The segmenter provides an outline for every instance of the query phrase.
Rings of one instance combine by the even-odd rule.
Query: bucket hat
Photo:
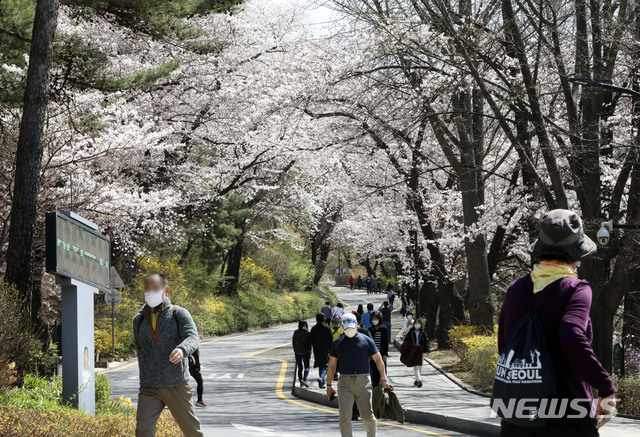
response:
[[[584,232],[581,218],[573,211],[561,209],[556,209],[545,214],[540,221],[538,238],[531,246],[531,253],[532,257],[537,258],[550,255],[562,255],[573,261],[581,260],[594,254],[597,249],[596,245]]]

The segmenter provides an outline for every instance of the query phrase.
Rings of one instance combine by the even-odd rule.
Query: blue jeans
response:
[[[310,370],[310,354],[295,354],[295,356],[298,372],[298,379],[301,381],[306,381]]]
[[[326,381],[327,367],[319,367],[319,377],[323,382],[324,383]]]
[[[382,323],[387,329],[388,333],[389,341],[391,341],[392,334],[391,333],[391,322],[389,321],[383,321]]]

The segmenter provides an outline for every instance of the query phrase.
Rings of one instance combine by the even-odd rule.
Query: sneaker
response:
[[[418,381],[414,381],[414,384],[412,385],[417,386],[418,385]]]
[[[204,401],[200,400],[196,402],[196,406],[202,407],[206,407],[208,406]]]
[[[422,385],[422,381],[417,381],[417,384],[416,384],[418,388],[421,388],[423,384]]]
[[[323,387],[323,380],[320,378],[318,378],[318,380],[317,378],[318,386],[321,390]]]
[[[301,380],[300,382],[300,386],[302,387],[309,388],[309,386],[306,380]]]

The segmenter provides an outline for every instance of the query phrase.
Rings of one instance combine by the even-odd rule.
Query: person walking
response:
[[[395,298],[395,293],[391,290],[390,289],[387,293],[387,301],[389,302],[389,306],[393,309],[393,306]]]
[[[372,294],[373,279],[370,275],[368,278],[367,276],[366,282],[367,294]]]
[[[379,311],[382,315],[383,319],[382,318],[382,323],[386,328],[388,332],[388,340],[391,341],[391,315],[392,311],[389,305],[389,301],[384,301]]]
[[[590,437],[599,435],[598,429],[607,423],[615,410],[615,399],[616,387],[592,349],[592,323],[589,315],[592,301],[592,291],[588,282],[577,278],[577,270],[583,260],[595,254],[597,246],[584,232],[581,218],[573,211],[558,209],[545,214],[539,224],[539,238],[531,245],[531,257],[537,261],[531,274],[519,278],[509,286],[499,317],[498,336],[499,354],[505,354],[504,346],[520,321],[533,311],[537,314],[543,329],[549,355],[552,359],[555,376],[555,397],[559,403],[566,401],[569,406],[560,416],[553,419],[541,428],[528,428],[502,420],[502,437],[515,437],[561,436],[566,437]],[[599,397],[594,409],[592,387],[596,389]]]
[[[364,309],[362,304],[359,304],[357,308],[357,311],[356,311],[361,317],[364,313]]]
[[[403,291],[400,297],[401,303],[401,315],[405,318],[409,310],[409,305],[408,300],[406,295]]]
[[[314,368],[318,368],[319,374],[318,385],[321,389],[325,388],[325,384],[329,358],[330,349],[333,342],[333,337],[332,332],[325,322],[325,315],[319,312],[316,316],[316,323],[312,329],[311,327],[310,336],[314,357]]]
[[[344,331],[343,329],[341,316],[337,315],[334,315],[332,319],[331,331],[333,340],[334,341],[338,340]]]
[[[358,291],[362,289],[363,281],[361,275],[358,275],[357,282]]]
[[[196,407],[205,407],[209,406],[203,401],[203,378],[201,372],[201,366],[199,358],[199,350],[197,350],[188,357],[189,368],[189,372],[196,382],[197,386],[197,398]]]
[[[322,307],[320,311],[325,317],[325,324],[329,324],[332,318],[333,309],[332,309],[330,301],[326,301],[324,306]]]
[[[404,338],[409,330],[413,328],[413,321],[414,323],[412,312],[408,311],[403,321],[403,325],[401,330],[398,334],[398,337],[404,339]]]
[[[362,324],[364,328],[369,329],[371,326],[371,316],[373,312],[374,308],[374,307],[373,303],[368,303],[367,306],[367,312],[363,314],[362,319]]]
[[[372,388],[370,376],[370,361],[373,360],[378,368],[381,378],[380,384],[385,388],[389,387],[383,360],[372,339],[357,332],[357,320],[353,314],[346,314],[342,320],[344,336],[332,344],[327,377],[327,398],[332,399],[336,392],[332,385],[333,377],[336,370],[340,370],[341,376],[338,386],[339,420],[340,432],[342,437],[352,437],[352,426],[351,422],[354,402],[356,403],[361,417],[365,426],[367,437],[373,437],[377,435],[376,422],[372,406]]]
[[[311,335],[309,331],[307,322],[304,320],[300,320],[298,328],[293,334],[292,341],[298,373],[298,379],[301,386],[308,388],[307,378],[310,370],[310,357],[312,346]]]
[[[380,276],[379,275],[376,281],[376,293],[378,293],[378,294],[382,292],[382,277]]]
[[[382,323],[383,317],[380,312],[376,311],[371,316],[371,326],[369,329],[370,334],[383,359],[386,368],[388,356],[389,344],[387,328]],[[376,366],[372,365],[371,368],[371,379],[373,388],[378,387],[380,380],[380,374]]]
[[[354,287],[354,283],[355,281],[354,277],[351,275],[348,280],[349,286],[351,291],[353,291]]]
[[[336,316],[337,316],[341,319],[344,314],[344,307],[342,303],[340,302],[338,302],[333,310],[332,315],[332,319]]]
[[[146,276],[143,281],[146,303],[133,320],[133,338],[138,360],[140,386],[136,416],[136,437],[150,437],[155,436],[157,420],[166,406],[171,412],[178,425],[186,437],[204,437],[203,431],[192,402],[193,390],[189,382],[189,372],[188,357],[198,349],[199,339],[196,326],[190,314],[186,309],[172,305],[168,296],[170,289],[166,277],[157,273]]]
[[[404,363],[409,367],[413,367],[415,379],[414,386],[421,388],[423,386],[421,379],[422,366],[425,356],[430,353],[430,341],[426,333],[422,328],[422,323],[420,319],[414,320],[413,327],[406,335],[401,349],[401,353],[405,350],[410,350],[411,360]],[[420,348],[415,347],[420,345]]]

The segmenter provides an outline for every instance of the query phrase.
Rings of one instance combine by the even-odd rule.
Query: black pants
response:
[[[585,422],[579,422],[557,423],[550,424],[542,428],[528,428],[508,423],[503,421],[501,431],[501,437],[599,437],[599,432],[595,421]]]
[[[310,370],[310,354],[295,354],[296,364],[297,364],[298,380],[301,381],[306,381]]]
[[[189,365],[189,369],[190,375],[194,378],[197,383],[197,400],[200,401],[203,399],[203,379],[199,367]]]

